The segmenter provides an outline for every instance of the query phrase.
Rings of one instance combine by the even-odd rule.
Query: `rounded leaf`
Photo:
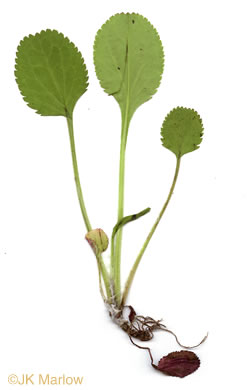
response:
[[[199,148],[199,144],[201,143],[203,134],[203,126],[202,121],[199,115],[195,110],[181,107],[178,107],[169,112],[164,121],[162,126],[161,133],[162,138],[161,140],[163,145],[174,153],[178,158],[185,154],[193,151]]]
[[[123,115],[128,111],[128,119],[130,119],[135,111],[140,105],[149,100],[156,91],[160,83],[164,65],[164,54],[162,44],[157,32],[147,19],[140,15],[135,13],[121,13],[113,16],[106,22],[98,32],[95,39],[94,48],[94,62],[97,76],[103,89],[110,95],[113,95],[119,104]]]
[[[21,93],[28,106],[36,110],[40,115],[49,116],[59,116],[72,117],[73,110],[76,103],[82,94],[87,90],[88,82],[88,73],[81,54],[72,42],[61,33],[54,30],[47,30],[24,38],[19,44],[16,56],[16,61],[15,74],[17,83]]]
[[[182,378],[192,373],[198,369],[200,365],[200,361],[196,354],[190,351],[180,351],[178,352],[174,352],[170,353],[162,358],[159,362],[156,368],[161,371],[168,375],[173,376],[180,377]]]
[[[108,247],[109,240],[106,234],[102,229],[98,228],[96,229],[94,229],[88,232],[85,237],[88,242],[96,255],[97,255],[105,251]]]

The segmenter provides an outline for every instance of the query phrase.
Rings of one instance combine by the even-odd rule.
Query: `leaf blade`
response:
[[[151,211],[151,208],[147,208],[136,214],[125,216],[127,217],[124,217],[114,226],[112,234],[112,240],[113,240],[115,236],[119,229],[126,225],[128,223],[136,220],[145,215]]]
[[[172,151],[177,157],[177,158],[182,156],[187,153],[191,152],[199,148],[200,143],[202,142],[202,138],[204,129],[203,126],[202,121],[199,115],[195,110],[187,108],[181,107],[176,107],[168,113],[162,125],[161,132],[161,139],[163,146]]]
[[[156,92],[160,84],[164,66],[164,51],[158,33],[148,20],[142,16],[134,13],[130,14],[121,13],[113,16],[101,27],[96,36],[94,44],[94,61],[96,74],[104,91],[116,99],[123,115],[128,111],[128,122],[138,107],[150,99]]]
[[[160,360],[156,368],[166,374],[166,375],[178,377],[182,378],[193,373],[199,368],[200,364],[200,360],[194,352],[182,350],[182,351],[170,353],[162,358]]]
[[[72,117],[74,107],[78,99],[86,92],[88,84],[88,73],[83,59],[81,54],[72,42],[61,33],[48,29],[34,35],[30,35],[22,40],[17,48],[15,72],[16,79],[20,92],[30,108],[35,109],[38,114],[46,116],[64,116]]]

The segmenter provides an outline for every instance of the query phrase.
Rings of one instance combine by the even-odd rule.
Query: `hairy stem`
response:
[[[79,174],[76,154],[74,137],[73,122],[72,118],[67,117],[67,121],[70,141],[71,150],[73,167],[74,171],[74,175],[79,202],[82,214],[87,231],[92,230],[91,224],[87,213],[84,201],[81,187]],[[108,299],[111,295],[109,276],[101,255],[97,255],[97,262],[99,273],[99,279],[100,291],[104,300],[104,295],[101,283],[101,273],[103,278]]]
[[[121,306],[125,305],[126,300],[132,283],[139,264],[146,249],[159,223],[168,205],[173,193],[176,183],[179,171],[181,157],[178,157],[177,160],[176,168],[172,184],[166,201],[160,212],[158,217],[155,222],[142,247],[130,272],[127,280],[125,286],[122,299]]]

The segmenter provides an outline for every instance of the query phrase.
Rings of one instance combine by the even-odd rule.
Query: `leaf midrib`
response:
[[[128,15],[128,25],[127,34],[126,51],[126,55],[125,62],[127,66],[127,89],[126,102],[124,118],[123,131],[123,135],[125,144],[126,144],[127,138],[128,126],[128,122],[130,99],[130,74],[129,57],[130,59],[129,52],[129,25],[130,15]],[[123,75],[123,79],[122,84],[123,85],[125,75]],[[124,73],[126,71],[126,67],[125,65],[125,69]],[[120,89],[120,91],[122,87],[121,85]]]

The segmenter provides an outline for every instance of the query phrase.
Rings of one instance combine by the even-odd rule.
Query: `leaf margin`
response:
[[[89,79],[87,67],[84,59],[81,52],[75,44],[66,36],[61,32],[55,29],[46,28],[48,29],[42,29],[41,31],[34,34],[29,34],[25,36],[20,40],[16,50],[15,59],[15,66],[14,73],[16,82],[20,93],[23,99],[29,108],[33,109],[36,113],[42,116],[62,116],[71,118],[76,104],[81,96],[87,91],[89,83]],[[19,55],[21,46],[26,40],[31,39],[46,33],[55,33],[63,38],[67,45],[70,45],[72,48],[80,58],[82,65],[85,77],[85,81],[84,90],[77,99],[74,104],[70,113],[64,106],[66,115],[62,114],[43,114],[33,103],[29,101],[20,84],[18,81],[18,77],[17,73],[18,73],[19,62],[20,60]]]
[[[129,122],[137,109],[143,104],[147,102],[152,99],[152,98],[156,93],[161,83],[164,71],[165,61],[165,54],[163,45],[159,34],[157,30],[153,25],[147,18],[140,14],[135,12],[129,13],[131,12],[118,12],[105,21],[102,26],[98,29],[96,34],[95,37],[93,47],[93,59],[95,70],[96,75],[101,87],[105,93],[109,96],[114,96],[116,93],[108,93],[106,89],[102,84],[102,82],[101,78],[99,78],[97,69],[98,67],[95,61],[95,54],[97,38],[105,27],[106,26],[117,16],[124,15],[134,15],[140,17],[152,27],[154,33],[159,41],[162,53],[162,66],[157,86],[154,90],[154,91],[147,100],[146,100],[137,107],[136,108],[130,117]],[[121,111],[121,107],[117,99],[115,99],[119,105]]]
[[[199,114],[195,109],[182,106],[177,106],[170,110],[163,121],[162,124],[160,132],[161,134],[161,142],[164,147],[169,150],[175,154],[177,158],[181,158],[183,155],[194,151],[198,149],[199,149],[201,143],[203,139],[204,133],[204,128],[201,116]],[[196,146],[192,150],[181,153],[181,152],[177,154],[176,152],[166,145],[165,144],[166,140],[165,131],[164,127],[167,121],[168,120],[169,120],[171,115],[173,115],[175,111],[177,111],[178,110],[185,111],[193,113],[197,118],[200,123],[201,126],[201,130],[199,136],[200,139],[198,143],[193,145]]]

